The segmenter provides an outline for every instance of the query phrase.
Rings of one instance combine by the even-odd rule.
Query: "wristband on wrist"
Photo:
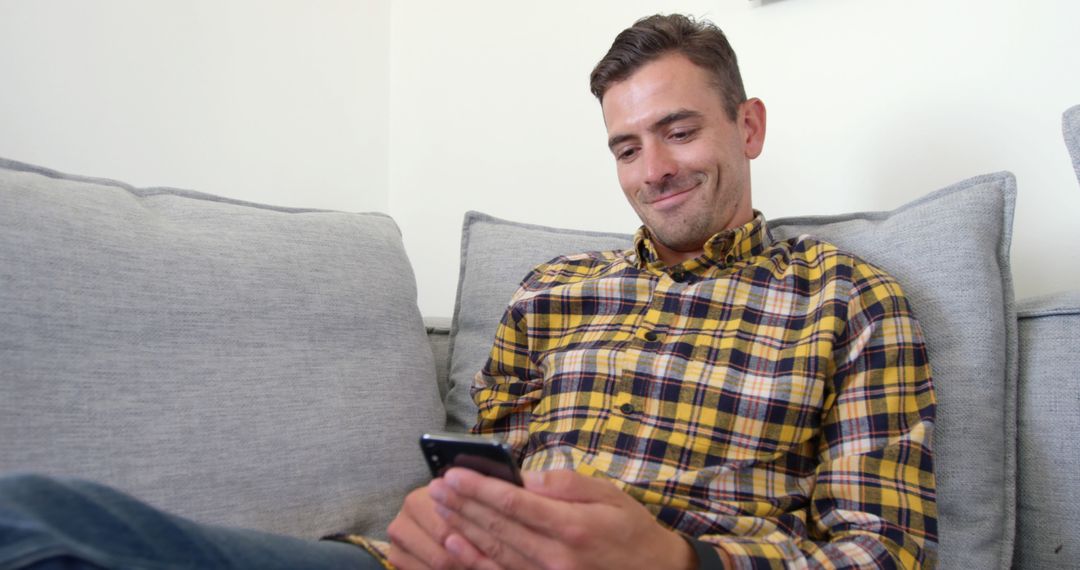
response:
[[[692,547],[696,555],[698,561],[697,570],[724,570],[725,567],[716,549],[710,544],[690,537],[684,536],[684,538]]]

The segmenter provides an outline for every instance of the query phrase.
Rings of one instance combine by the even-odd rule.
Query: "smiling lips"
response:
[[[682,203],[691,191],[699,187],[702,182],[697,177],[687,176],[680,178],[672,179],[666,182],[659,190],[654,192],[650,189],[649,196],[644,202],[653,208],[659,210],[666,210],[677,206]]]

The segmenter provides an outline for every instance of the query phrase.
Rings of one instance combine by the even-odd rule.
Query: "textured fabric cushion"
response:
[[[445,317],[425,317],[424,321],[427,329],[427,335],[433,354],[437,383],[441,399],[445,399],[449,384],[449,345],[450,319]]]
[[[432,355],[415,301],[415,282],[396,225],[388,216],[274,208],[173,189],[137,189],[118,182],[69,176],[9,160],[0,166],[0,470],[45,472],[92,479],[123,489],[168,510],[204,521],[311,537],[342,530],[382,533],[408,490],[428,479],[416,442],[421,431],[443,427],[444,415],[435,384]]]
[[[1074,171],[1080,182],[1080,105],[1076,105],[1066,110],[1063,115],[1062,124],[1064,137],[1067,148],[1072,159]]]
[[[1077,439],[1080,427],[1080,359],[1077,342],[1080,337],[1080,291],[1025,300],[1018,307],[1020,350],[1019,400],[1018,517],[1016,567],[1025,570],[1075,568],[1080,555],[1080,488],[1077,476],[1080,471],[1080,444]]]
[[[1016,184],[1011,174],[1001,173],[969,179],[889,212],[770,220],[770,227],[778,239],[810,233],[861,256],[891,273],[902,283],[925,330],[940,405],[935,440],[939,496],[942,568],[1008,568],[1011,559],[1015,517],[1015,377],[1016,343],[1013,298],[1008,256]],[[470,424],[476,409],[467,400],[467,387],[484,361],[505,303],[528,268],[557,254],[624,247],[630,242],[630,235],[596,234],[520,225],[472,213],[466,216],[458,299],[451,343],[451,384],[448,408],[454,426]]]
[[[461,264],[450,342],[450,384],[446,400],[448,429],[465,431],[475,423],[476,409],[469,392],[474,377],[487,358],[497,327],[507,303],[524,275],[534,266],[558,255],[572,252],[609,250],[628,247],[631,238],[626,235],[561,229],[511,222],[472,211],[466,213],[462,235]]]

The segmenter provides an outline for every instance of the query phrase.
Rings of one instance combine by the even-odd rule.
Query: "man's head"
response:
[[[680,14],[651,16],[641,19],[618,35],[607,53],[594,68],[590,77],[590,89],[601,103],[609,87],[614,83],[622,81],[646,64],[668,54],[679,53],[701,68],[707,71],[715,88],[724,101],[724,105],[730,119],[735,120],[738,107],[746,97],[735,53],[721,30],[709,21],[699,22]]]
[[[620,35],[592,75],[592,89],[600,100],[609,137],[609,147],[616,159],[619,181],[628,200],[650,232],[662,260],[669,266],[700,254],[705,243],[713,234],[748,223],[752,218],[749,161],[760,154],[765,134],[765,108],[759,99],[745,99],[733,52],[719,29],[709,23],[697,23],[683,16],[655,16],[641,20]],[[731,69],[724,77],[733,78],[738,90],[729,91],[718,78],[716,69]],[[686,45],[698,46],[688,52]]]

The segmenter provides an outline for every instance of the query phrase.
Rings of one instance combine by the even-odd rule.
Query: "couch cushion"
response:
[[[278,208],[166,188],[138,189],[119,182],[66,175],[17,162],[0,160],[0,441],[0,469],[76,476],[108,483],[176,513],[204,521],[310,537],[341,530],[382,533],[407,491],[428,479],[416,442],[421,431],[443,427],[444,411],[438,399],[431,352],[415,300],[415,282],[395,223],[388,216]]]
[[[507,221],[484,214],[470,211],[466,213],[462,235],[461,264],[450,338],[450,375],[447,399],[447,429],[465,431],[474,424],[477,409],[470,396],[470,389],[474,377],[487,358],[496,329],[508,302],[522,278],[537,264],[561,254],[582,251],[595,251],[625,248],[630,242],[630,236],[619,234],[566,230]]]
[[[1076,482],[1080,469],[1080,446],[1076,437],[1080,430],[1080,353],[1076,348],[1080,332],[1080,292],[1044,296],[1023,301],[1018,307],[1020,349],[1019,402],[1018,519],[1016,567],[1022,569],[1057,569],[1074,568],[1080,556],[1080,485]]]
[[[437,383],[441,399],[445,399],[449,383],[449,348],[450,318],[444,317],[425,317],[424,322],[426,327],[428,340],[432,350],[434,361]]]
[[[1067,148],[1071,157],[1075,174],[1080,182],[1080,104],[1067,109],[1063,114],[1062,123],[1063,134]]]
[[[902,283],[925,330],[939,403],[935,440],[941,535],[940,567],[1008,568],[1011,560],[1015,514],[1015,323],[1008,255],[1016,184],[1011,174],[1001,173],[973,178],[941,190],[892,211],[772,220],[769,225],[778,239],[809,233],[834,243],[886,269]],[[458,298],[451,342],[451,383],[448,405],[452,426],[471,425],[475,411],[467,395],[472,379],[484,362],[505,304],[528,268],[559,254],[626,247],[631,236],[572,231],[517,224],[470,212],[466,217]]]

